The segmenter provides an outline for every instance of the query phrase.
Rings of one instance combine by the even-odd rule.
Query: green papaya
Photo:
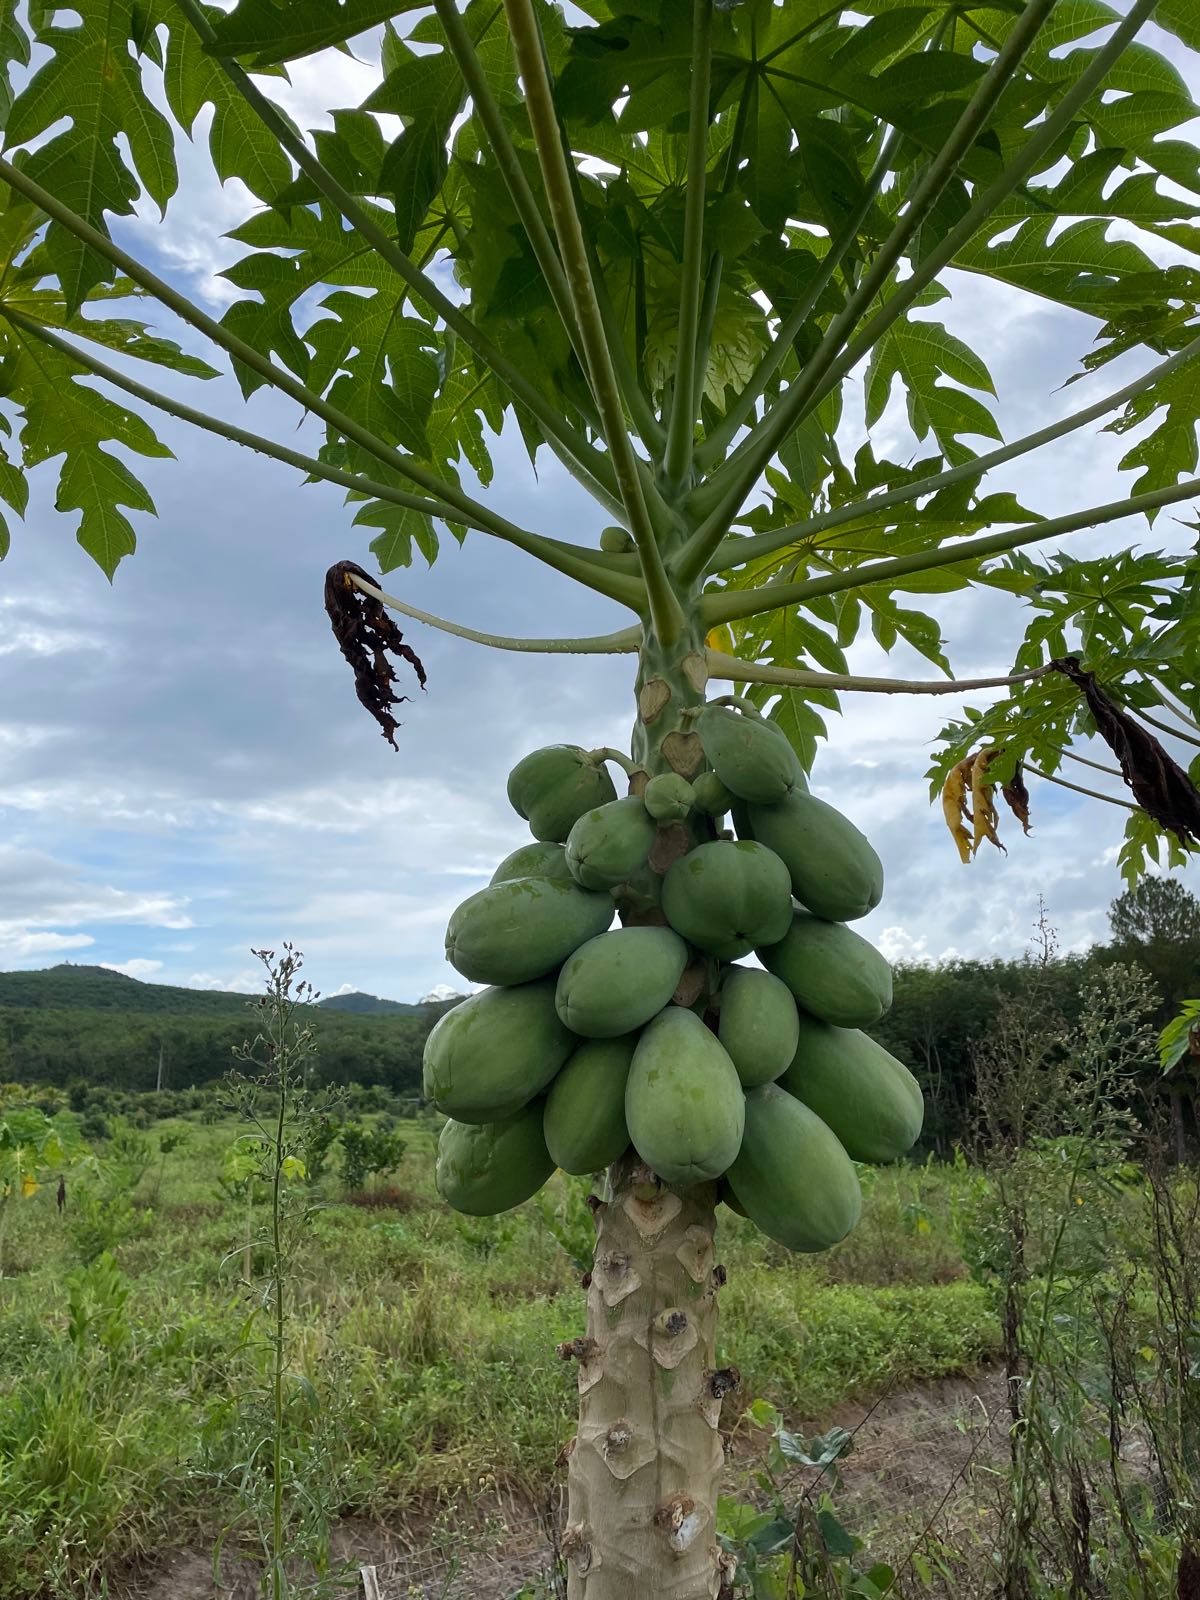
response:
[[[889,964],[865,939],[843,924],[825,921],[803,910],[794,913],[790,929],[780,942],[757,949],[765,967],[784,981],[803,1010],[826,1022],[849,1028],[870,1027],[889,1009],[892,999],[892,974]]]
[[[790,877],[785,866],[767,847],[751,841],[713,840],[699,846],[672,864],[663,881],[662,908],[671,926],[696,947],[723,960],[734,960],[758,946],[767,946],[784,937],[790,925],[792,912]]]
[[[547,1149],[542,1128],[543,1103],[538,1100],[509,1118],[486,1124],[468,1124],[448,1119],[439,1136],[435,1173],[436,1190],[455,1210],[472,1215],[494,1215],[520,1204],[534,1195],[555,1169]]]
[[[588,811],[573,824],[566,842],[565,855],[569,871],[578,883],[589,890],[609,890],[633,876],[644,864],[654,843],[656,828],[640,797],[629,796]]]
[[[567,865],[564,846],[558,843],[534,841],[513,850],[497,867],[490,881],[492,885],[511,879],[524,877],[543,878],[566,882],[574,881]]]
[[[553,745],[536,750],[518,762],[509,775],[507,790],[509,802],[517,813],[528,820],[535,839],[560,843],[565,841],[574,822],[587,811],[616,799],[616,790],[601,758],[572,745]]]
[[[641,1159],[667,1184],[686,1186],[720,1177],[737,1155],[743,1134],[744,1098],[735,1067],[717,1038],[696,1014],[680,1007],[671,1007],[657,1015],[642,1032],[635,1049],[626,1087],[625,1112],[630,1138]]]
[[[660,773],[649,780],[642,796],[645,808],[651,817],[659,821],[681,820],[687,817],[696,802],[693,786],[684,778],[677,773]]]
[[[719,1203],[722,1203],[738,1215],[745,1218],[747,1214],[730,1187],[727,1178],[722,1178],[719,1185],[718,1192]]]
[[[718,1037],[731,1058],[744,1087],[750,1088],[778,1079],[795,1057],[800,1021],[794,999],[785,984],[775,976],[759,969],[733,966],[725,972],[720,991]]]
[[[834,1134],[815,1112],[774,1083],[747,1091],[745,1098],[745,1127],[740,1149],[727,1174],[727,1183],[747,1216],[769,1237],[795,1251],[814,1252],[830,1248],[850,1233],[861,1213],[861,1191],[852,1162]]]
[[[795,1056],[781,1079],[781,1086],[814,1110],[832,1130],[854,1161],[884,1163],[901,1159],[919,1138],[923,1119],[923,1101],[919,1086],[910,1071],[873,1038],[858,1030],[839,1027],[805,1016],[800,1018]]]
[[[838,1027],[868,1027],[879,1020],[891,1004],[891,969],[872,944],[841,922],[828,922],[798,909],[786,934],[777,944],[757,950],[764,967],[787,984],[801,1010]]]
[[[734,797],[731,792],[712,771],[706,771],[699,774],[692,783],[695,804],[698,809],[713,817],[721,817],[729,812],[734,803]]]
[[[617,929],[589,940],[566,959],[558,976],[556,1004],[560,1020],[575,1033],[590,1038],[612,1038],[639,1028],[670,1002],[688,960],[688,950],[682,939],[668,928],[649,926]]]
[[[626,1083],[637,1037],[633,1034],[610,1039],[589,1039],[580,1044],[553,1081],[544,1108],[544,1131],[547,1147],[558,1168],[578,1176],[603,1170],[622,1155],[629,1143],[624,1107]]]
[[[695,727],[705,756],[716,775],[735,796],[748,802],[771,804],[806,786],[803,770],[793,747],[779,728],[751,713],[739,712],[729,707],[710,705],[698,716]]]
[[[829,921],[846,922],[864,916],[880,902],[883,886],[883,870],[878,855],[857,827],[826,802],[799,789],[772,806],[749,805],[748,818],[751,837],[772,849],[787,865],[796,898],[815,915]]]
[[[599,548],[607,553],[620,554],[632,553],[637,549],[632,536],[626,529],[613,525],[602,529],[599,540]]]
[[[500,985],[520,984],[538,978],[558,967],[573,950],[611,925],[614,909],[611,896],[582,889],[576,883],[538,878],[513,878],[470,895],[452,914],[445,937],[446,958],[454,968],[472,981]]]
[[[577,1042],[556,1014],[554,980],[547,979],[510,988],[488,988],[464,1001],[441,1017],[427,1037],[423,1057],[423,1094],[437,1109],[461,1122],[487,1123],[511,1116],[547,1087]]]

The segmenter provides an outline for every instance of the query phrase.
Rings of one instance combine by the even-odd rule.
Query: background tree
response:
[[[1195,993],[1200,982],[1200,902],[1178,879],[1149,875],[1112,902],[1109,911],[1112,946],[1122,960],[1138,962],[1154,980],[1160,994],[1164,1021],[1178,1012],[1181,1001]]]
[[[399,612],[494,649],[636,657],[635,783],[703,767],[693,728],[708,683],[723,680],[772,716],[807,766],[841,693],[1008,691],[947,725],[934,785],[983,744],[993,765],[973,769],[974,847],[987,833],[991,781],[1057,771],[1073,743],[1101,728],[1137,744],[1128,712],[1194,739],[1199,611],[1194,548],[1035,557],[1031,548],[1196,496],[1197,274],[1158,256],[1194,247],[1200,152],[1172,133],[1197,114],[1177,70],[1136,36],[1151,15],[1188,47],[1200,46],[1191,0],[1137,0],[1121,15],[1095,0],[829,8],[811,4],[588,0],[567,19],[543,0],[451,0],[242,1],[225,14],[191,0],[81,0],[67,25],[41,6],[4,13],[5,123],[1,381],[18,445],[0,471],[0,496],[20,514],[29,472],[58,457],[57,505],[109,575],[135,545],[128,512],[154,509],[130,461],[163,452],[146,417],[156,408],[344,487],[384,571],[437,555],[439,530],[497,539],[614,602],[625,625],[602,637],[525,639],[473,630],[387,597]],[[675,1194],[632,1163],[612,1171],[581,1371],[584,1419],[571,1461],[572,1595],[711,1597],[722,1579],[711,1527],[718,1470],[711,1182]],[[1100,326],[1086,372],[1135,351],[1151,364],[1103,398],[1025,437],[1001,443],[986,363],[929,312],[949,294],[946,273],[972,273],[1092,317]],[[176,141],[209,109],[212,163],[263,203],[233,235],[247,251],[227,275],[241,297],[216,321],[122,245],[108,221],[177,198]],[[1093,422],[1137,435],[1122,465],[1138,473],[1130,498],[1045,520],[986,474]],[[268,383],[326,428],[314,455],[158,391],[145,378],[156,365],[201,382],[215,369],[110,305],[150,298],[169,309],[209,354],[230,362],[246,394]],[[533,461],[547,449],[588,489],[610,529],[600,550],[513,522],[486,504],[491,439],[511,416]],[[1026,602],[1030,620],[1004,679],[955,682],[936,620],[904,599],[974,585]],[[379,80],[366,99],[305,136],[271,98],[289,62],[383,26]],[[1179,861],[1197,834],[1195,789],[1178,768],[1122,762],[1134,794],[1123,864],[1131,879],[1155,852]],[[847,378],[862,373],[869,426],[900,387],[914,438],[898,462],[846,447]],[[903,639],[946,676],[921,683],[854,676],[845,655],[865,624],[887,650]],[[675,1366],[663,1356],[685,1298],[695,1339]],[[392,681],[383,672],[363,690],[391,734]],[[605,1299],[603,1265],[622,1260],[640,1285]],[[337,582],[377,599],[377,586],[345,569]]]

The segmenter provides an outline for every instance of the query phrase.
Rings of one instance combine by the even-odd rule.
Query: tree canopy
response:
[[[1150,18],[1179,46],[1200,47],[1191,0],[1138,0],[1122,13],[1097,0],[867,4],[848,12],[809,0],[592,0],[565,13],[541,0],[404,3],[242,0],[226,13],[193,0],[84,0],[69,14],[38,5],[6,10],[0,385],[13,429],[0,495],[20,515],[31,470],[54,461],[58,509],[77,518],[79,543],[111,575],[136,543],[130,513],[153,511],[136,459],[165,453],[150,419],[163,410],[341,485],[384,573],[436,555],[443,536],[494,536],[635,613],[636,625],[596,640],[514,640],[415,615],[499,648],[634,651],[649,633],[670,639],[690,620],[707,636],[707,669],[767,705],[808,762],[841,693],[884,688],[962,694],[927,597],[975,586],[1024,601],[1028,620],[998,700],[948,720],[930,777],[936,789],[972,749],[992,749],[991,781],[1008,779],[1021,761],[1054,778],[1071,744],[1096,730],[1095,708],[1054,662],[1074,656],[1114,703],[1189,739],[1200,716],[1200,589],[1193,535],[1173,523],[1153,540],[1079,558],[1056,542],[1138,512],[1148,519],[1197,495],[1200,150],[1181,132],[1198,111],[1176,66],[1138,35]],[[944,320],[945,303],[966,275],[1088,316],[1097,338],[1070,384],[1135,355],[1139,371],[1096,400],[1021,438],[1002,440],[988,365]],[[175,148],[205,116],[214,171],[244,184],[257,203],[233,236],[244,252],[226,274],[238,297],[216,320],[123,246],[122,218],[184,203]],[[496,435],[510,418],[533,461],[552,451],[627,537],[626,549],[599,550],[512,522],[486,504]],[[1130,438],[1131,497],[1052,518],[988,481],[990,472],[1094,423]],[[155,366],[203,384],[217,369],[149,328],[147,301],[167,307],[250,392],[269,383],[326,426],[314,457],[153,388]],[[350,43],[379,55],[377,81],[363,100],[302,131],[280,106],[289,64]],[[916,684],[856,680],[846,654],[867,628],[886,650],[904,640],[945,677]],[[1131,806],[1123,865],[1132,879],[1152,853],[1180,862],[1189,836],[1145,811]],[[902,395],[911,439],[894,460],[846,443],[862,377],[860,434]]]

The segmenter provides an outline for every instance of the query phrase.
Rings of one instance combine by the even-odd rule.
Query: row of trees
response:
[[[148,1015],[86,1009],[0,1007],[0,1080],[63,1086],[76,1079],[129,1091],[153,1091],[158,1083],[161,1055],[164,1087],[179,1088],[216,1082],[228,1072],[234,1051],[254,1028],[248,1016]],[[315,1010],[312,1021],[319,1048],[316,1071],[324,1083],[382,1085],[406,1095],[419,1093],[424,1039],[447,1005],[437,1002],[418,1015],[359,1017],[331,1010]]]
[[[169,1087],[201,1086],[221,1079],[247,1030],[243,1017],[164,1016],[81,1009],[0,1007],[0,1079],[62,1086],[74,1081],[139,1093],[155,1089],[161,1045]],[[953,960],[937,965],[907,964],[896,969],[893,1007],[871,1031],[917,1074],[927,1101],[923,1147],[945,1156],[955,1145],[972,1146],[976,1098],[975,1056],[1006,997],[1019,996],[1029,977],[1029,957],[1021,960]],[[1149,877],[1111,903],[1109,942],[1083,954],[1061,956],[1039,951],[1040,981],[1060,1016],[1073,1020],[1102,968],[1118,961],[1138,967],[1151,978],[1157,999],[1151,1022],[1159,1028],[1178,1013],[1184,1000],[1200,993],[1200,902],[1176,878]],[[313,1014],[316,1076],[324,1083],[378,1085],[406,1099],[420,1094],[422,1048],[431,1025],[453,1002],[431,1003],[420,1016],[357,1016],[324,1009]],[[1194,1126],[1193,1085],[1181,1069],[1164,1083],[1155,1060],[1147,1059],[1137,1085],[1143,1095],[1173,1094],[1181,1133]]]

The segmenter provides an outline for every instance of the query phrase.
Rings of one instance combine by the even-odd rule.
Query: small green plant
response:
[[[23,1102],[25,1092],[15,1085],[5,1085],[0,1096],[0,1278],[5,1272],[5,1240],[11,1207],[19,1201],[32,1199],[55,1169],[62,1169],[87,1157],[87,1150],[61,1121],[35,1106]]]
[[[896,1574],[892,1567],[863,1557],[864,1542],[845,1528],[837,1513],[831,1493],[839,1484],[838,1465],[853,1448],[853,1433],[839,1426],[807,1439],[786,1427],[779,1409],[761,1398],[747,1409],[741,1423],[769,1433],[765,1452],[752,1480],[757,1493],[749,1500],[722,1494],[717,1507],[718,1540],[726,1559],[726,1573],[733,1578],[729,1590],[747,1600],[801,1600],[805,1596],[821,1596],[825,1600],[879,1600],[895,1591]]]
[[[380,1128],[369,1128],[357,1123],[345,1123],[340,1128],[341,1157],[340,1174],[343,1185],[353,1191],[362,1189],[370,1177],[385,1174],[394,1170],[399,1164],[405,1149],[405,1141],[396,1134]]]

